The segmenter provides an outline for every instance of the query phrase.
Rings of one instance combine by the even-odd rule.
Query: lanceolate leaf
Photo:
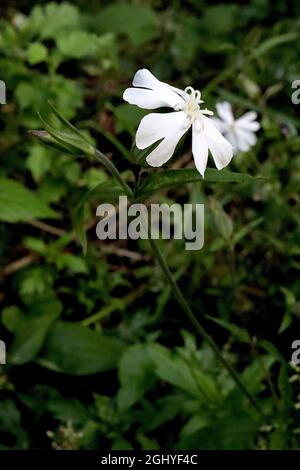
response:
[[[55,138],[46,131],[40,130],[32,130],[34,131],[30,131],[30,134],[39,139],[39,141],[49,147],[64,153],[72,154],[73,155],[78,153],[77,149],[76,152],[73,147],[70,146],[57,141]]]
[[[158,190],[187,183],[201,182],[208,183],[222,182],[229,183],[244,183],[263,178],[262,176],[258,176],[254,177],[247,174],[232,172],[225,170],[219,171],[212,168],[208,168],[205,173],[205,177],[203,178],[196,169],[186,169],[166,170],[159,172],[150,174],[144,185],[141,189],[141,193],[143,196],[151,194],[155,191]]]
[[[251,340],[251,339],[248,332],[244,329],[225,320],[218,318],[213,317],[209,315],[206,315],[206,317],[217,324],[230,332],[238,341],[250,344]]]
[[[60,144],[64,147],[66,147],[69,151],[73,153],[78,154],[78,150],[79,151],[87,155],[94,155],[94,150],[91,144],[90,144],[84,139],[75,132],[71,133],[64,132],[56,130],[51,126],[43,119],[41,115],[39,116],[47,132]],[[48,138],[48,145],[50,142]]]
[[[51,102],[48,102],[49,105],[51,109],[58,119],[67,127],[81,139],[86,141],[89,145],[89,142],[85,136],[74,126],[61,114]]]

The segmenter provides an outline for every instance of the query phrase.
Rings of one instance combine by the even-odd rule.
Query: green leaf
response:
[[[35,43],[31,43],[28,49],[27,54],[28,62],[32,65],[34,65],[42,62],[46,60],[48,55],[48,53],[47,49],[43,44],[36,42]]]
[[[204,179],[196,169],[187,169],[165,170],[150,174],[141,189],[141,193],[143,196],[150,195],[155,191],[188,183],[193,183],[197,182],[210,183],[220,182],[227,183],[245,183],[257,180],[264,178],[260,176],[253,177],[251,175],[232,172],[225,170],[218,171],[217,169],[207,168]]]
[[[243,382],[250,392],[256,394],[260,392],[265,389],[266,371],[270,369],[275,361],[275,357],[268,355],[262,355],[256,360],[252,361],[252,363],[244,369],[240,376]],[[261,365],[264,364],[264,367]]]
[[[12,364],[24,364],[34,359],[39,352],[44,342],[47,332],[54,321],[59,315],[62,308],[60,302],[46,300],[34,306],[33,310],[34,311],[27,315],[23,315],[21,320],[15,330],[15,336],[14,341],[10,350],[10,354],[9,359]]]
[[[291,414],[291,409],[293,406],[293,394],[292,387],[289,381],[288,367],[286,362],[283,360],[278,377],[278,389],[280,393],[281,399],[280,407],[287,417]]]
[[[64,56],[73,58],[78,59],[95,54],[97,47],[97,41],[98,37],[94,34],[89,33],[84,31],[73,31],[67,35],[60,35],[56,41],[58,49]]]
[[[222,206],[219,201],[210,196],[209,201],[209,207],[212,213],[213,218],[216,228],[225,241],[230,241],[232,236],[233,230],[233,224],[232,220],[228,214],[224,210]]]
[[[244,329],[225,320],[218,318],[213,317],[209,315],[205,315],[206,317],[215,323],[224,328],[232,334],[238,341],[249,344],[251,343],[251,339],[248,332]]]
[[[284,357],[281,353],[276,347],[273,343],[267,340],[260,340],[259,345],[264,349],[272,356],[273,356],[275,360],[276,360],[282,364],[284,364],[287,362],[286,361]]]
[[[22,427],[21,422],[21,415],[17,407],[15,402],[12,400],[7,400],[1,399],[0,416],[0,432],[6,434],[10,434],[15,437],[14,448],[17,450],[27,449],[28,445],[28,438],[27,434]],[[3,447],[0,443],[0,449]]]
[[[182,439],[187,438],[191,435],[194,434],[201,429],[205,427],[209,424],[208,418],[206,416],[200,415],[194,415],[196,416],[192,416],[186,424],[181,430],[180,435]]]
[[[40,142],[46,145],[47,147],[52,148],[61,152],[73,155],[78,153],[74,148],[73,146],[69,146],[60,142],[59,142],[51,135],[46,131],[42,130],[32,130],[30,131],[29,131],[32,136],[37,138]]]
[[[238,243],[246,236],[255,228],[260,224],[263,222],[264,218],[263,217],[259,217],[247,224],[243,227],[236,233],[233,236],[233,243],[234,245]]]
[[[278,333],[279,334],[283,333],[292,323],[293,320],[291,314],[288,312],[286,312],[283,317],[279,328]]]
[[[77,135],[80,139],[85,140],[88,144],[89,142],[85,135],[78,130],[74,125],[67,120],[51,102],[52,101],[48,101],[48,104],[51,109],[60,122],[64,125],[70,129],[70,131]]]
[[[51,165],[52,160],[50,152],[44,146],[38,145],[33,145],[30,150],[30,152],[26,162],[27,166],[30,170],[35,181],[39,181],[44,174],[48,171]]]
[[[70,253],[63,253],[57,258],[56,263],[58,269],[68,269],[70,272],[78,274],[78,273],[82,273],[86,274],[88,271],[87,264],[86,266],[86,261],[78,256],[74,255]]]
[[[13,332],[15,331],[22,318],[22,312],[17,306],[13,305],[10,306],[5,308],[4,308],[1,313],[1,319],[3,324],[8,331]]]
[[[0,419],[0,430],[5,432],[9,432],[13,434],[17,433],[17,429],[20,425],[20,413],[15,404],[12,400],[1,400]]]
[[[242,450],[254,448],[254,444],[258,426],[253,416],[243,408],[242,404],[236,404],[236,410],[230,414],[226,413],[226,409],[222,409],[220,413],[215,413],[206,426],[200,427],[201,422],[199,422],[199,430],[192,434],[185,435],[183,439],[178,444],[178,449],[188,449],[215,450]]]
[[[69,133],[56,130],[45,121],[39,113],[39,116],[46,130],[54,139],[56,143],[69,150],[69,152],[78,155],[78,152],[83,153],[87,155],[94,155],[94,148],[87,140],[70,122],[68,127],[72,129],[73,133]],[[50,140],[48,138],[48,144],[50,144]],[[33,132],[33,135],[36,135],[36,132]],[[44,135],[43,138],[47,138]],[[73,130],[76,129],[76,131]]]
[[[74,227],[78,237],[80,243],[82,247],[83,255],[85,256],[87,252],[87,239],[86,232],[84,226],[84,211],[85,207],[83,202],[75,212],[73,219],[73,221]]]
[[[55,211],[50,208],[34,192],[26,188],[20,182],[5,178],[0,178],[0,220],[12,223],[22,221],[28,221],[37,218],[58,218],[59,216]]]
[[[271,49],[287,42],[291,42],[299,40],[300,36],[300,32],[291,32],[279,35],[267,39],[261,43],[258,47],[254,48],[251,55],[256,58],[257,58],[266,53]]]
[[[203,27],[210,34],[212,30],[216,36],[228,34],[235,28],[236,19],[240,13],[238,6],[233,4],[229,4],[223,5],[224,4],[209,6],[209,3],[204,11],[203,17],[201,20]]]
[[[45,392],[43,393],[40,392],[41,396],[39,397],[43,404],[42,406],[48,411],[52,413],[54,418],[63,422],[72,421],[72,423],[85,423],[89,416],[89,409],[82,402],[77,399],[68,397],[64,397],[61,393],[56,390],[49,387],[45,388]],[[37,406],[36,399],[29,405],[30,401],[30,398],[26,397],[27,406],[29,406],[34,410],[36,410]]]
[[[87,375],[105,371],[116,367],[124,348],[123,342],[113,337],[105,336],[104,334],[95,332],[79,325],[63,322],[57,322],[50,331],[39,362],[43,365],[53,370],[67,374],[76,375]]]
[[[148,352],[154,364],[154,370],[158,377],[167,382],[190,394],[199,400],[215,402],[219,401],[220,394],[215,381],[207,374],[202,371],[198,363],[190,363],[176,354],[173,354],[166,348],[158,344],[148,345]]]
[[[282,286],[281,285],[280,290],[284,295],[285,296],[286,310],[286,311],[282,319],[278,332],[280,334],[283,332],[291,325],[292,321],[292,316],[294,312],[294,308],[296,304],[296,298],[293,292],[289,289]]]
[[[128,36],[132,43],[139,45],[154,38],[156,35],[156,16],[153,10],[146,5],[142,5],[122,3],[119,3],[114,5],[110,5],[103,9],[101,13],[97,17],[95,21],[95,26],[97,27],[97,31],[101,31],[101,33],[111,32],[112,33],[121,33]]]
[[[121,410],[125,410],[129,408],[139,400],[144,395],[146,391],[152,388],[156,379],[153,370],[153,364],[148,354],[145,346],[141,344],[137,344],[128,348],[122,356],[119,366],[119,377],[121,385],[117,398],[119,407]]]
[[[29,26],[31,31],[36,34],[39,34],[43,39],[56,38],[58,34],[63,33],[65,34],[72,29],[79,27],[80,23],[80,14],[77,7],[66,2],[59,3],[51,2],[43,6],[35,6],[29,19]]]
[[[48,95],[47,94],[47,90],[44,82],[39,82],[35,79],[33,79],[29,82],[19,82],[15,89],[15,98],[19,105],[22,110],[28,109],[32,110],[32,108],[37,109],[43,106],[45,99]]]

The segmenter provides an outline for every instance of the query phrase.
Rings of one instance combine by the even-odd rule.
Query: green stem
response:
[[[127,149],[111,132],[107,131],[104,130],[101,126],[97,124],[93,121],[88,121],[87,124],[90,128],[94,129],[94,130],[102,135],[113,144],[120,153],[128,160],[130,160],[130,158],[131,152],[127,150]]]
[[[116,311],[121,311],[125,309],[128,305],[136,300],[145,290],[144,284],[141,287],[121,299],[119,299],[112,304],[105,307],[95,314],[83,320],[81,323],[84,326],[88,326],[96,323],[108,316],[112,313]]]
[[[240,379],[239,376],[233,367],[223,356],[217,345],[213,339],[205,330],[197,319],[186,300],[183,294],[174,278],[156,241],[150,237],[149,240],[156,258],[166,278],[169,283],[178,302],[187,316],[190,320],[197,331],[210,346],[216,355],[225,367],[235,382],[262,418],[266,421],[266,417],[264,413],[253,396],[244,385]]]
[[[128,197],[131,198],[133,197],[133,193],[131,189],[123,179],[121,175],[113,163],[101,152],[97,149],[95,149],[95,153],[94,154],[95,156],[112,175],[113,176],[117,179],[120,185],[124,190]]]
[[[216,355],[227,370],[235,382],[262,418],[267,421],[266,416],[258,404],[253,396],[244,385],[240,379],[239,376],[233,367],[223,356],[217,345],[211,336],[205,330],[197,319],[177,284],[155,239],[152,239],[150,232],[149,240],[157,260],[173,292],[175,297],[185,313],[192,323],[197,331],[210,346]],[[99,150],[95,149],[95,156],[119,182],[128,196],[134,199],[134,195],[132,191],[124,180],[119,172],[112,162],[102,153]]]

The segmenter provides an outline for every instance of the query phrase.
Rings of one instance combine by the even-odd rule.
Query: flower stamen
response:
[[[184,101],[185,100],[184,104],[174,109],[183,110],[187,115],[188,120],[191,124],[196,121],[201,121],[202,115],[209,115],[210,117],[214,113],[206,108],[202,110],[199,105],[204,102],[201,98],[201,92],[198,90],[194,90],[191,86],[187,86],[184,91],[185,95]],[[202,125],[197,126],[202,128]]]

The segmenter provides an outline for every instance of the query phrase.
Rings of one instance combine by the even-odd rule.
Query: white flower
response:
[[[139,149],[144,149],[159,141],[161,141],[151,153],[145,158],[148,164],[155,167],[161,166],[171,158],[181,137],[192,127],[192,150],[196,167],[203,177],[207,164],[209,149],[219,171],[231,161],[233,150],[231,145],[222,135],[211,118],[205,116],[214,114],[206,109],[201,109],[201,93],[189,86],[183,91],[160,81],[147,69],[141,69],[135,75],[132,88],[126,89],[123,95],[124,100],[145,109],[153,109],[161,107],[170,107],[176,111],[168,113],[151,113],[144,117],[141,121],[136,134],[136,144]]]
[[[256,121],[257,113],[253,111],[248,112],[241,117],[235,120],[232,111],[231,103],[226,102],[216,104],[217,112],[219,118],[214,118],[214,120],[219,129],[224,136],[232,145],[235,152],[246,152],[257,143],[257,138],[255,134],[260,128],[260,124]]]

